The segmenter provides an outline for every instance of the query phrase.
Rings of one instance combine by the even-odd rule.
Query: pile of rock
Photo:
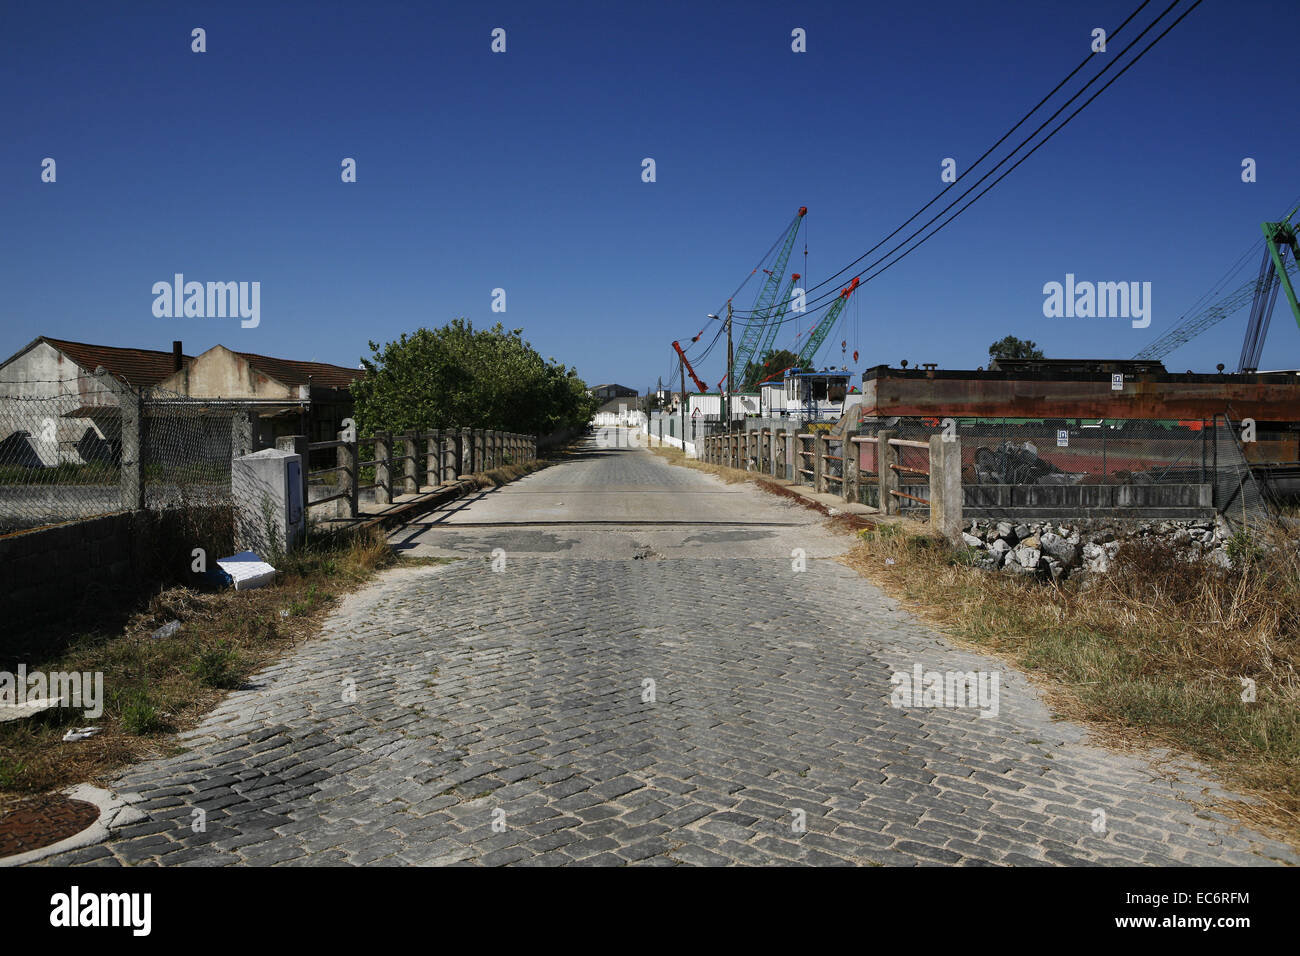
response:
[[[967,522],[961,537],[966,546],[982,552],[976,563],[983,568],[1058,580],[1076,571],[1103,573],[1108,571],[1124,541],[1145,538],[1163,539],[1193,555],[1201,555],[1224,568],[1231,564],[1223,545],[1233,536],[1226,522],[1219,518],[1212,520],[1172,520],[1132,524],[1084,522],[1067,525],[1054,522],[1015,522],[1003,520],[976,520]]]

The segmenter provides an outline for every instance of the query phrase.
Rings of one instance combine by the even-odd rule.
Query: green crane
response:
[[[1257,367],[1265,333],[1279,286],[1284,289],[1298,325],[1300,325],[1300,307],[1292,280],[1297,275],[1297,260],[1300,256],[1295,229],[1289,222],[1300,206],[1282,221],[1261,223],[1266,245],[1259,276],[1188,318],[1140,351],[1134,359],[1147,360],[1160,359],[1236,312],[1248,303],[1253,303],[1240,361],[1240,370]],[[1291,259],[1285,257],[1289,248]]]
[[[800,207],[785,236],[772,269],[767,271],[767,278],[760,289],[759,294],[734,355],[733,368],[744,370],[749,362],[762,354],[758,348],[766,333],[779,286],[793,248],[799,228],[807,211],[807,207]]]
[[[799,354],[799,367],[804,368],[811,368],[817,352],[842,312],[849,298],[859,285],[859,278],[854,278],[851,284],[842,290],[839,296],[834,300],[810,335]]]
[[[1253,303],[1240,358],[1238,371],[1252,371],[1258,368],[1273,309],[1275,305],[1279,286],[1284,290],[1298,326],[1300,326],[1300,306],[1287,269],[1288,265],[1293,266],[1300,257],[1300,248],[1295,231],[1290,222],[1300,207],[1296,207],[1283,221],[1262,223],[1261,227],[1265,237],[1266,249],[1260,272],[1261,287]],[[1287,261],[1287,252],[1291,253],[1291,261]]]
[[[777,301],[775,310],[767,324],[761,344],[756,353],[756,361],[760,362],[764,361],[764,356],[771,352],[777,334],[792,301],[793,291],[801,277],[799,273],[793,273],[790,280]]]

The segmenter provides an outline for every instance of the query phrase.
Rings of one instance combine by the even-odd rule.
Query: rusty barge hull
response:
[[[1112,419],[1199,420],[1227,412],[1235,420],[1251,417],[1260,423],[1288,426],[1300,423],[1300,375],[1289,373],[1255,374],[1124,374],[1122,388],[1114,389],[1110,373],[1043,373],[1031,375],[1019,372],[962,370],[896,369],[880,366],[863,372],[861,414],[865,417],[918,416],[1045,419]]]

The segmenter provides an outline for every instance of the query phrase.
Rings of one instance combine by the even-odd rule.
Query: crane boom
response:
[[[677,352],[684,367],[701,393],[707,393],[709,388],[699,379],[681,347],[678,341],[673,341],[672,346]]]
[[[799,273],[794,273],[777,302],[776,307],[768,324],[760,346],[756,353],[756,359],[761,363],[765,357],[771,350],[785,315],[791,303],[793,291],[801,277]]]
[[[1290,220],[1298,210],[1294,210],[1281,222],[1266,222],[1261,224],[1265,239],[1266,247],[1260,273],[1261,285],[1253,303],[1239,362],[1239,372],[1256,370],[1259,366],[1263,347],[1280,287],[1284,290],[1298,325],[1300,325],[1300,304],[1287,271],[1287,253],[1291,252],[1291,263],[1300,258],[1300,246]]]
[[[1140,351],[1134,358],[1142,360],[1155,360],[1163,357],[1237,311],[1267,289],[1264,276],[1248,282],[1212,305],[1187,319]],[[1296,264],[1294,260],[1285,263],[1285,270],[1295,275]]]
[[[859,278],[854,278],[851,284],[842,290],[839,296],[834,300],[805,343],[799,354],[799,363],[801,367],[811,367],[816,354],[847,303],[849,298],[859,285]]]
[[[1247,283],[1200,312],[1192,316],[1147,346],[1137,354],[1136,359],[1159,359],[1234,313],[1249,301],[1252,305],[1239,361],[1238,371],[1252,370],[1258,367],[1264,341],[1279,289],[1284,289],[1298,326],[1300,326],[1300,306],[1292,280],[1296,273],[1300,252],[1296,231],[1290,221],[1300,209],[1296,207],[1282,221],[1261,223],[1265,239],[1265,251],[1257,279]],[[1292,253],[1289,262],[1286,254],[1288,250]]]
[[[761,355],[758,348],[768,326],[771,312],[775,303],[778,289],[790,256],[803,218],[807,211],[807,207],[800,207],[784,238],[776,259],[771,270],[766,270],[767,278],[761,287],[754,307],[734,355],[734,368],[743,369],[756,355]]]

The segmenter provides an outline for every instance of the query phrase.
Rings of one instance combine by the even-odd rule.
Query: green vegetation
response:
[[[456,427],[495,429],[542,436],[588,424],[597,406],[575,369],[544,359],[521,336],[522,329],[505,330],[500,323],[487,330],[475,330],[467,319],[455,319],[438,330],[422,328],[382,347],[371,341],[372,358],[362,360],[367,375],[352,385],[358,435],[370,435],[380,428],[394,431]]]
[[[990,360],[1001,358],[1014,359],[1045,359],[1044,353],[1036,347],[1036,343],[1029,340],[1023,340],[1009,335],[990,345],[988,351]]]
[[[738,390],[743,391],[753,391],[759,383],[778,375],[785,370],[799,365],[799,358],[794,352],[784,349],[766,352],[759,363],[747,363]]]

